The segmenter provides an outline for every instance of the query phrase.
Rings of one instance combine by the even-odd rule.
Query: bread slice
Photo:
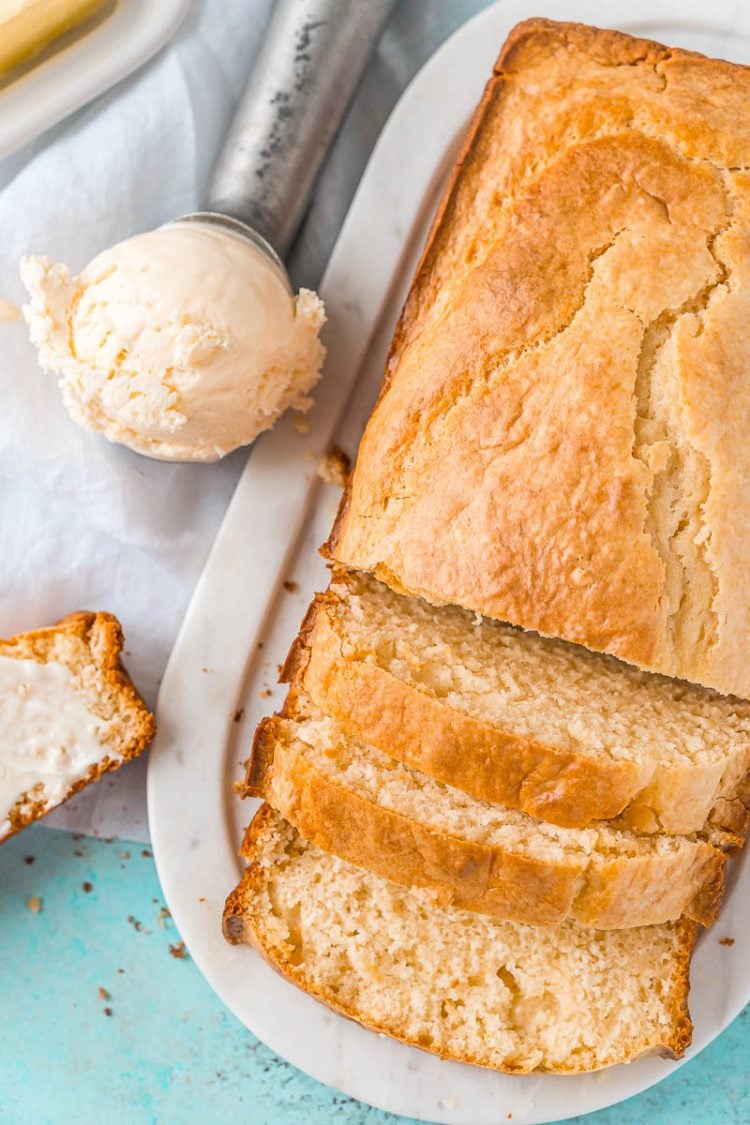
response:
[[[516,27],[503,48],[445,194],[393,341],[382,393],[368,424],[328,550],[338,563],[374,573],[397,589],[607,652],[644,668],[750,698],[747,639],[750,622],[750,443],[750,332],[750,68],[580,25],[533,19]]]
[[[0,749],[0,842],[51,810],[103,774],[138,755],[150,743],[156,728],[152,717],[120,663],[123,635],[118,621],[111,614],[82,612],[69,615],[55,626],[17,635],[0,643],[0,712],[3,737]]]
[[[578,827],[620,815],[621,825],[641,831],[686,834],[710,829],[716,842],[737,846],[743,842],[749,821],[750,703],[641,671],[617,660],[448,607],[433,607],[417,598],[398,595],[370,576],[337,570],[328,591],[315,599],[282,673],[350,733],[440,781],[486,800],[517,808],[560,826]]]
[[[249,942],[290,981],[333,1008],[372,1029],[446,1058],[514,1073],[541,1071],[579,1073],[629,1061],[655,1049],[680,1058],[692,1036],[687,1004],[690,959],[696,926],[687,921],[620,931],[593,931],[569,922],[553,929],[496,921],[470,912],[442,910],[426,898],[335,857],[308,842],[267,806],[262,806],[249,829],[244,851],[250,863],[237,889],[230,894],[224,912],[224,933],[231,943]]]
[[[600,822],[587,829],[559,828],[446,787],[367,744],[346,737],[336,723],[303,700],[296,700],[296,716],[264,719],[257,732],[245,792],[266,799],[309,840],[347,860],[401,884],[429,889],[437,902],[532,924],[556,924],[570,917],[593,928],[619,928],[661,923],[685,915],[709,926],[718,911],[727,856],[706,841],[678,836],[640,836]]]

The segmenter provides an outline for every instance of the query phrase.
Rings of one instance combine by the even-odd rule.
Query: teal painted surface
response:
[[[4,1125],[145,1125],[154,1121],[194,1125],[326,1125],[342,1122],[358,1125],[385,1125],[407,1121],[360,1105],[316,1083],[273,1055],[226,1011],[188,958],[174,957],[169,946],[180,953],[178,936],[164,906],[151,854],[139,844],[99,841],[35,827],[0,848],[0,1116]],[[589,1125],[746,1125],[750,1119],[750,1007],[712,1047],[657,1088],[611,1110],[584,1118]],[[41,900],[38,914],[28,908],[32,898]]]

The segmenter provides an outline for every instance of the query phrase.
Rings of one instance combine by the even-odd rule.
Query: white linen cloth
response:
[[[126,664],[150,706],[155,704],[159,681],[194,587],[246,457],[242,450],[215,465],[170,465],[149,460],[76,427],[63,408],[55,378],[40,371],[23,323],[0,324],[0,520],[0,637],[50,623],[78,608],[107,610],[119,616],[126,634]],[[259,46],[272,0],[197,0],[173,41],[147,66],[42,137],[0,163],[0,297],[20,305],[24,299],[17,263],[23,254],[46,254],[77,272],[102,248],[198,207],[210,169]],[[310,214],[291,256],[290,268],[296,282],[316,285],[373,143],[400,91],[446,34],[483,6],[486,0],[402,0],[387,28],[323,174]],[[47,819],[46,823],[106,836],[146,841],[144,759],[103,780]]]

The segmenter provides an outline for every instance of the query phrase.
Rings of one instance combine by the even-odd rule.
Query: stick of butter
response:
[[[105,4],[108,0],[0,0],[0,75],[27,61],[59,37],[84,22]]]

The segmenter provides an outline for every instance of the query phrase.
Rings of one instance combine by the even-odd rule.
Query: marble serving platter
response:
[[[308,433],[301,434],[287,418],[254,446],[195,594],[164,678],[158,705],[160,731],[151,753],[148,782],[149,820],[156,861],[169,908],[196,964],[235,1015],[277,1053],[317,1079],[380,1108],[424,1120],[462,1125],[490,1125],[507,1119],[518,1125],[555,1121],[612,1105],[671,1075],[680,1064],[654,1056],[591,1075],[511,1077],[444,1061],[367,1031],[325,1009],[281,978],[250,949],[231,947],[222,939],[220,921],[224,897],[240,878],[237,848],[254,806],[233,793],[257,720],[282,701],[275,677],[313,592],[326,584],[326,572],[316,550],[328,535],[339,493],[316,478],[316,460],[334,442],[352,454],[378,390],[388,342],[444,179],[502,42],[514,23],[533,14],[610,26],[743,62],[750,62],[750,10],[730,0],[716,0],[709,6],[697,0],[568,0],[506,0],[485,10],[443,45],[406,91],[382,134],[348,215],[321,287],[331,321],[326,332],[329,357]],[[686,1061],[703,1049],[750,1001],[750,940],[743,903],[750,895],[750,863],[735,861],[721,921],[700,939],[694,962],[691,1002],[696,1034]]]

